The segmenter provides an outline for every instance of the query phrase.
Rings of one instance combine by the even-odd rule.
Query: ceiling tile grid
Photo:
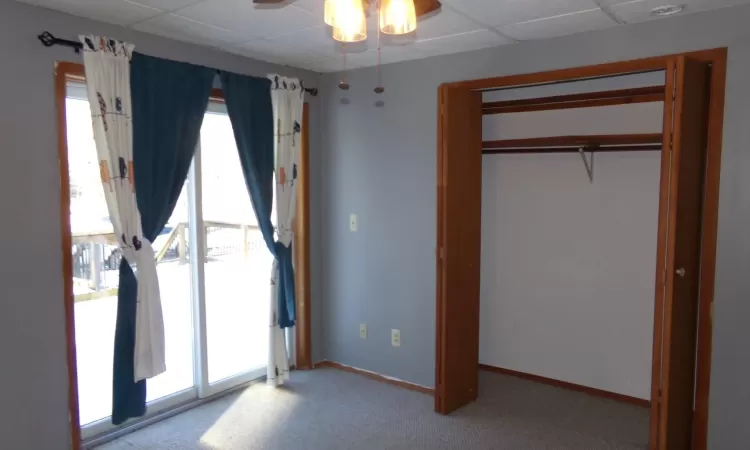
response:
[[[598,7],[594,0],[441,0],[446,4],[464,13],[480,23],[493,27],[513,24],[589,10]]]
[[[522,40],[544,39],[617,26],[619,24],[601,10],[597,8],[588,10],[518,23],[499,27],[498,29],[504,34],[515,39]]]
[[[187,18],[171,13],[167,13],[135,24],[133,28],[137,30],[170,38],[220,48],[235,45],[247,40],[242,36],[225,29]]]
[[[280,4],[257,6],[250,0],[16,0],[23,2],[170,38],[207,46],[240,55],[321,72],[339,71],[343,68],[343,53],[347,54],[347,68],[372,66],[378,63],[377,15],[372,4],[368,19],[368,39],[364,42],[342,45],[331,38],[331,29],[323,24],[323,0],[285,0]],[[438,12],[419,18],[417,30],[410,35],[397,37],[380,35],[381,59],[383,64],[511,44],[527,40],[545,39],[656,19],[652,12],[654,8],[674,3],[686,6],[681,14],[698,13],[714,9],[750,4],[750,0],[441,0],[444,7]]]
[[[162,10],[126,0],[23,0],[24,3],[40,6],[65,12],[76,16],[85,17],[109,23],[128,26],[143,20],[163,14]]]

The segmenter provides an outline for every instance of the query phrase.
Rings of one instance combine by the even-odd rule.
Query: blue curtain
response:
[[[273,187],[275,164],[273,111],[269,79],[246,76],[222,71],[220,75],[226,105],[233,129],[244,176],[258,223],[268,248],[277,260],[279,265],[278,306],[278,323],[283,328],[294,326],[296,315],[294,279],[291,248],[274,241],[274,231],[271,219],[273,200]]]
[[[134,53],[131,63],[131,88],[133,123],[133,143],[136,198],[141,215],[144,236],[152,243],[163,229],[171,215],[186,179],[195,149],[215,74],[214,69]],[[134,382],[134,358],[137,280],[127,261],[123,259],[120,268],[113,372],[113,400],[112,421],[115,425],[123,423],[127,419],[144,415],[146,408],[146,381]]]

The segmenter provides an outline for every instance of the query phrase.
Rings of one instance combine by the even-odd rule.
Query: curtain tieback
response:
[[[136,253],[138,288],[136,316],[136,339],[134,351],[134,375],[135,381],[151,378],[166,371],[165,358],[164,326],[160,300],[160,292],[154,252],[150,241],[144,237],[141,244],[141,248]]]
[[[295,284],[292,260],[292,250],[290,246],[286,246],[282,243],[278,241],[274,243],[275,257],[278,263],[278,280],[277,284],[278,298],[278,323],[281,328],[286,328],[294,326],[295,322],[295,309],[294,300]]]

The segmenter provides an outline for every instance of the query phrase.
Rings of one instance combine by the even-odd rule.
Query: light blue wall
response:
[[[750,235],[747,231],[750,220],[750,67],[750,7],[735,8],[537,42],[384,66],[382,70],[386,93],[380,98],[371,91],[376,84],[376,71],[372,68],[352,71],[347,77],[352,89],[346,92],[336,89],[340,74],[327,74],[322,77],[321,186],[322,226],[323,339],[325,358],[428,386],[434,386],[436,191],[436,137],[437,89],[442,82],[542,71],[718,47],[729,46],[728,78],[721,188],[710,428],[710,448],[719,450],[744,449],[750,441],[747,407],[750,402],[750,327]],[[401,328],[402,342],[399,349],[389,346],[390,328]],[[359,213],[359,232],[348,232],[348,214]],[[358,338],[358,324],[368,323],[368,340]],[[385,102],[381,108],[374,104],[379,98]]]
[[[0,98],[4,104],[0,112],[0,302],[0,448],[11,450],[53,450],[69,448],[68,389],[64,319],[59,193],[59,177],[53,69],[54,60],[80,62],[79,57],[68,48],[44,48],[35,36],[46,29],[59,37],[73,39],[79,34],[88,33],[112,36],[134,43],[138,52],[259,76],[272,72],[302,77],[308,85],[317,86],[319,76],[313,73],[274,65],[79,18],[7,0],[0,2]],[[311,209],[311,234],[319,233],[319,197],[313,195]],[[311,128],[319,129],[318,104],[311,99]],[[319,240],[313,240],[311,255],[314,269],[318,271]],[[319,323],[313,322],[314,347],[321,348]],[[313,272],[313,304],[319,296],[318,273]],[[320,152],[317,131],[311,140],[311,155]],[[313,165],[311,181],[316,192],[320,169]],[[320,311],[314,311],[313,320],[320,320]]]

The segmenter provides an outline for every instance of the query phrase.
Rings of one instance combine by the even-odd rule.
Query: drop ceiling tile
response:
[[[386,46],[381,48],[381,64],[388,64],[403,61],[424,58],[430,56],[419,51],[413,46]],[[360,53],[352,53],[347,55],[347,59],[353,66],[362,67],[373,66],[377,64],[378,60],[377,48]]]
[[[588,10],[597,7],[595,0],[441,0],[453,8],[466,14],[475,20],[489,26],[499,26],[512,24]]]
[[[268,61],[280,63],[285,63],[296,60],[303,61],[313,59],[309,52],[299,48],[263,39],[244,43],[234,47],[233,52],[242,54],[247,56],[254,57]]]
[[[320,54],[333,54],[337,48],[336,41],[333,40],[331,28],[325,25],[318,25],[318,26],[295,32],[273,37],[266,39],[267,41],[289,47],[297,48]]]
[[[342,62],[340,59],[328,58],[316,58],[311,60],[302,61],[297,67],[318,72],[333,72],[342,70]]]
[[[587,11],[569,14],[500,27],[498,28],[502,33],[519,40],[526,40],[543,39],[612,27],[618,24],[599,9],[593,9]]]
[[[682,15],[707,11],[727,7],[750,4],[750,0],[676,0],[673,2],[670,0],[637,0],[635,1],[622,2],[609,7],[609,10],[620,19],[627,23],[633,23],[662,18],[675,17]],[[685,5],[685,10],[681,13],[669,16],[652,16],[651,12],[655,7],[673,4]]]
[[[270,8],[266,7],[260,8],[255,7],[251,0],[209,0],[195,5],[180,9],[176,14],[194,20],[231,31],[247,38],[261,38],[299,31],[322,23],[322,18],[316,18],[310,13],[292,5],[285,5],[281,7]]]
[[[174,11],[174,10],[199,3],[206,0],[133,0],[133,2],[143,5],[159,9],[163,11],[170,12]]]
[[[431,14],[426,17],[418,19],[416,34],[417,40],[429,39],[473,31],[483,29],[484,27],[458,13],[446,8],[441,8],[443,9],[435,14]]]
[[[161,10],[125,0],[22,0],[26,3],[60,11],[74,15],[119,25],[129,25],[162,14]]]
[[[324,8],[324,0],[285,0],[291,3],[296,7],[303,9],[313,14],[317,17],[319,17],[321,21],[323,20]]]
[[[316,27],[311,28],[298,32],[267,38],[268,41],[278,43],[287,46],[301,49],[319,55],[331,58],[339,59],[341,54],[344,52],[351,54],[364,52],[377,49],[377,29],[375,25],[372,30],[368,30],[368,39],[362,42],[343,44],[334,40],[332,36],[332,29],[324,24]],[[416,40],[415,36],[398,37],[401,39],[395,39],[386,35],[381,35],[381,43],[383,47],[407,44],[413,44]]]
[[[137,24],[133,28],[139,31],[155,34],[178,40],[190,42],[208,46],[222,47],[234,45],[247,39],[233,32],[192,20],[173,14],[166,14]]]
[[[416,50],[429,56],[457,53],[467,51],[478,50],[484,48],[506,45],[514,43],[514,41],[503,37],[491,31],[483,29],[481,30],[464,33],[433,39],[421,40],[414,44]]]

